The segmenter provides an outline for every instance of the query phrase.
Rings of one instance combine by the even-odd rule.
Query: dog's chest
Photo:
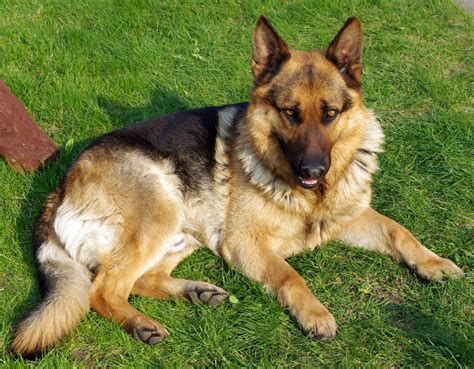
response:
[[[291,213],[283,211],[277,215],[273,210],[273,232],[275,249],[281,256],[286,257],[294,255],[306,250],[313,250],[318,247],[331,240],[335,239],[342,228],[353,220],[362,210],[368,206],[370,199],[362,199],[362,194],[355,198],[348,196],[343,201],[337,202],[330,199],[330,206],[324,202],[311,205],[311,210],[306,213]],[[338,202],[341,206],[335,206]]]
[[[268,222],[268,235],[271,241],[272,248],[281,256],[285,258],[295,255],[305,250],[312,250],[328,240],[329,230],[324,220],[311,216],[301,216],[285,212],[279,213],[273,209],[271,218],[267,218]]]
[[[304,223],[304,229],[302,230],[303,246],[304,249],[311,249],[311,250],[325,242],[327,237],[326,233],[327,229],[326,228],[326,224],[324,220],[316,219],[307,219]]]

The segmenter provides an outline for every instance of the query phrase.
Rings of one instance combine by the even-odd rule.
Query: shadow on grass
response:
[[[411,307],[405,306],[403,304],[397,305],[392,304],[387,307],[388,317],[388,323],[395,326],[406,333],[410,337],[418,341],[431,347],[433,351],[436,351],[446,357],[454,360],[461,366],[474,367],[474,344],[453,332],[451,332],[434,320],[434,318],[423,313]],[[413,356],[420,354],[414,352]],[[407,350],[411,350],[408,346]]]
[[[109,116],[115,128],[118,128],[136,122],[140,122],[154,117],[168,114],[188,109],[189,105],[174,93],[160,87],[159,89],[155,90],[150,99],[150,103],[146,106],[136,107],[128,105],[124,105],[110,100],[101,96],[98,97],[98,104]]]
[[[19,216],[16,221],[16,230],[23,260],[27,266],[31,277],[36,280],[35,265],[33,251],[30,245],[32,226],[47,196],[59,183],[76,157],[95,137],[91,137],[77,142],[70,146],[61,149],[54,161],[44,166],[41,170],[31,174],[32,180],[29,191],[25,196]],[[188,108],[187,104],[173,92],[163,89],[157,89],[150,98],[150,103],[144,106],[134,107],[114,102],[101,97],[97,98],[99,106],[108,113],[115,129],[119,128],[131,123],[144,120],[148,118]],[[25,300],[12,311],[10,318],[13,325],[30,310],[40,300],[39,287],[32,288]]]

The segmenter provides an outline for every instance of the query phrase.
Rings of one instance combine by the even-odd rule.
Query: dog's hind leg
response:
[[[176,207],[171,202],[163,201],[156,206],[157,212],[150,211],[147,216],[140,218],[140,224],[123,224],[124,230],[112,252],[104,258],[95,278],[90,293],[91,308],[100,314],[120,324],[137,339],[149,344],[154,344],[162,341],[168,334],[165,328],[155,321],[136,310],[128,302],[129,295],[138,279],[145,273],[161,263],[165,255],[172,249],[176,237],[181,226],[181,217]],[[131,219],[129,216],[124,219]]]
[[[197,304],[206,304],[214,306],[220,304],[228,297],[228,293],[223,289],[208,283],[204,282],[173,278],[169,274],[179,262],[192,252],[192,249],[186,249],[177,254],[173,254],[167,255],[160,264],[139,278],[135,283],[130,294],[149,296],[158,299],[166,299],[175,298],[187,300]]]
[[[441,280],[445,274],[453,278],[463,276],[463,271],[450,260],[439,256],[421,244],[407,229],[390,219],[370,208],[341,231],[337,238],[358,247],[376,251],[392,256],[395,260],[403,262],[423,279],[432,280]]]
[[[223,289],[211,284],[205,282],[188,280],[175,278],[165,274],[159,272],[143,275],[135,284],[132,290],[132,294],[142,295],[160,299],[178,298],[188,300],[196,304],[205,304],[214,306],[220,304],[228,297],[228,293]]]
[[[155,344],[162,341],[168,334],[165,328],[157,322],[141,313],[131,306],[128,302],[128,298],[133,285],[143,272],[144,260],[139,256],[138,248],[126,247],[121,250],[110,258],[108,262],[101,265],[92,286],[90,293],[90,300],[92,309],[103,316],[118,323],[137,339],[149,344]],[[129,242],[133,242],[133,239],[128,239]]]

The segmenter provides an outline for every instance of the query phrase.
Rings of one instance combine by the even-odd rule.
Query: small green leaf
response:
[[[71,151],[74,144],[74,140],[73,138],[69,138],[67,142],[66,143],[65,148],[67,152]]]
[[[369,283],[363,283],[359,288],[359,292],[363,294],[369,294],[371,290],[371,287]]]
[[[229,298],[229,302],[233,304],[235,304],[239,303],[239,302],[238,298],[234,295],[230,295]]]

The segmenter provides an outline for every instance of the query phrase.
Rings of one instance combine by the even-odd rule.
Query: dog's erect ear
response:
[[[270,24],[266,17],[260,16],[257,22],[253,35],[252,71],[257,81],[261,84],[267,83],[278,71],[282,63],[290,57],[290,54],[287,46]]]
[[[353,82],[354,87],[360,87],[360,83],[362,71],[362,60],[363,38],[361,25],[357,17],[353,16],[353,17],[348,18],[344,25],[340,30],[331,43],[326,52],[326,58],[333,62],[345,76],[349,77],[349,82]]]

